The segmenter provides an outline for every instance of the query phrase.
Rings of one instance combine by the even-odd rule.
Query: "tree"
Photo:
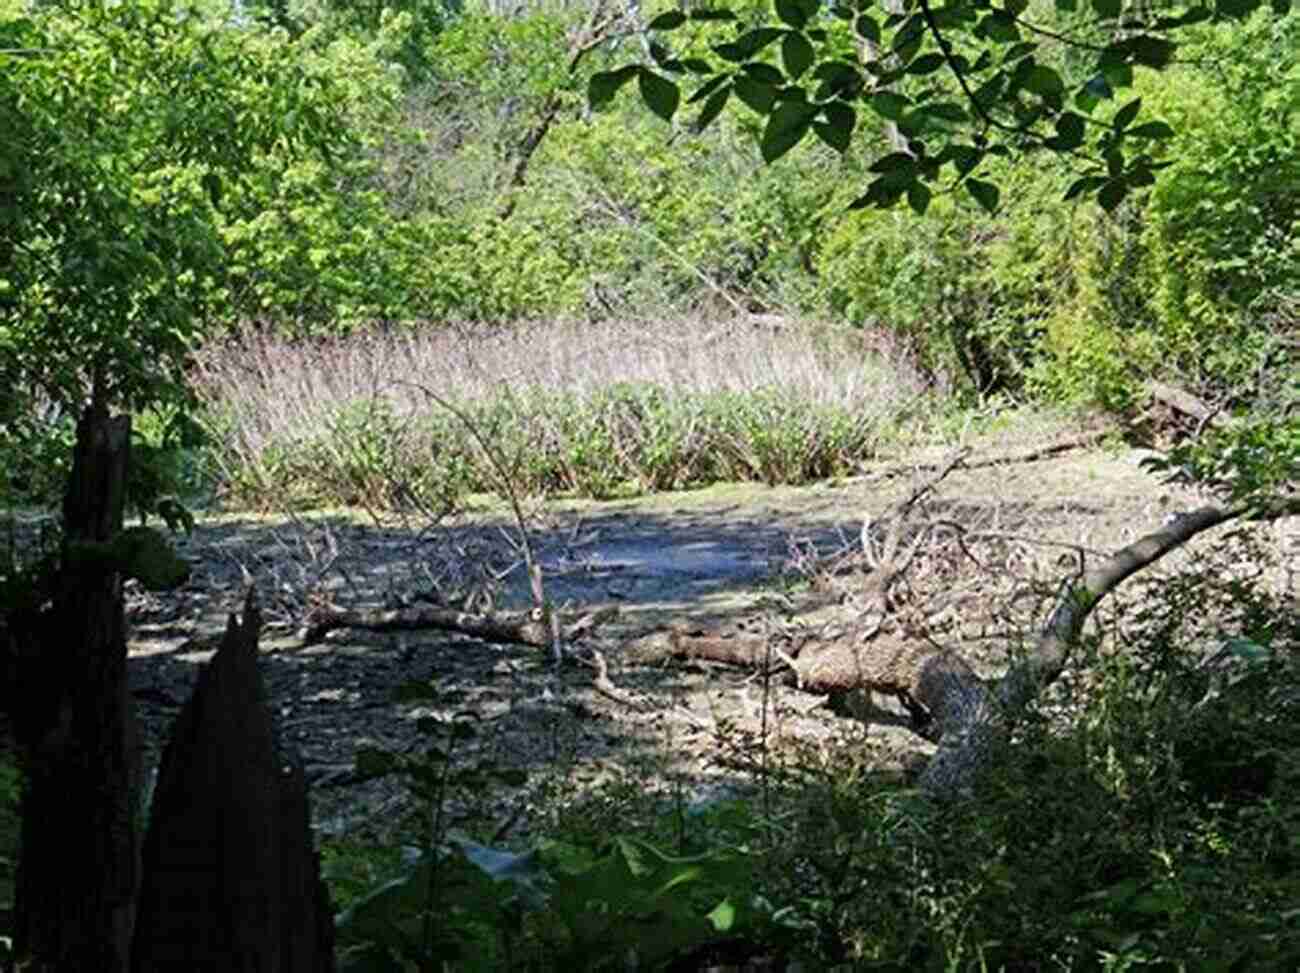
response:
[[[302,48],[312,40],[256,33],[173,0],[40,6],[28,16],[0,18],[0,181],[0,370],[6,382],[1,414],[20,428],[39,426],[40,414],[82,415],[65,504],[64,538],[51,557],[20,576],[5,578],[0,597],[0,668],[8,676],[5,699],[27,770],[15,944],[24,969],[126,970],[136,887],[138,767],[124,682],[126,653],[122,582],[126,573],[167,585],[184,576],[157,533],[121,528],[129,476],[131,417],[111,413],[168,406],[183,418],[192,406],[184,375],[194,343],[220,315],[220,285],[227,270],[221,211],[259,160],[279,154],[331,159],[347,151],[351,140],[328,74],[305,70]]]
[[[1029,0],[958,0],[940,7],[927,0],[875,5],[868,0],[830,5],[828,13],[815,0],[774,0],[773,12],[757,22],[722,5],[667,11],[648,22],[650,63],[629,65],[591,77],[588,100],[598,108],[634,78],[649,110],[671,121],[682,105],[684,78],[696,79],[685,103],[702,105],[691,126],[700,131],[716,119],[733,96],[765,120],[760,146],[764,159],[773,163],[810,134],[843,153],[863,130],[860,115],[890,127],[892,138],[871,141],[875,178],[851,206],[889,206],[903,199],[923,213],[935,192],[961,188],[989,212],[998,209],[1000,191],[982,169],[992,159],[1045,151],[1069,157],[1080,170],[1065,199],[1090,194],[1111,211],[1132,192],[1149,186],[1169,160],[1161,158],[1161,144],[1173,131],[1164,121],[1143,119],[1141,98],[1124,101],[1119,94],[1132,86],[1135,69],[1161,70],[1177,62],[1178,32],[1195,24],[1245,18],[1263,6],[1262,0],[1225,0],[1212,6],[1194,0],[1166,8],[1111,0],[1091,0],[1091,17],[1078,11],[1076,0],[1055,0],[1059,19],[1049,27],[1031,13]],[[1290,0],[1273,0],[1271,7],[1279,18],[1290,13]]]
[[[1164,121],[1144,117],[1141,98],[1120,98],[1140,69],[1160,71],[1178,62],[1178,36],[1196,24],[1244,19],[1264,7],[1260,0],[1179,3],[1170,8],[1092,0],[1084,14],[1073,0],[1055,0],[1056,21],[1044,21],[1026,0],[958,0],[938,7],[930,1],[836,3],[826,11],[814,0],[773,0],[774,17],[713,6],[663,12],[648,22],[648,59],[591,77],[588,101],[598,110],[634,79],[649,111],[672,123],[682,106],[684,78],[694,78],[686,103],[701,105],[689,127],[703,131],[734,97],[764,121],[758,149],[774,163],[810,134],[843,154],[857,138],[872,156],[872,179],[849,208],[906,203],[922,215],[936,192],[961,190],[990,214],[999,208],[1000,189],[991,173],[998,158],[1023,163],[1041,153],[1064,158],[1076,171],[1064,199],[1091,198],[1112,212],[1172,164],[1162,147],[1175,131]],[[828,692],[862,689],[898,693],[941,744],[921,782],[932,795],[952,798],[974,784],[1024,708],[1061,673],[1092,609],[1126,578],[1211,527],[1239,517],[1272,518],[1300,513],[1300,440],[1294,347],[1267,360],[1252,395],[1235,402],[1237,414],[1228,420],[1198,402],[1202,433],[1151,464],[1156,471],[1216,488],[1223,501],[1186,514],[1066,582],[1029,655],[993,686],[982,683],[959,655],[921,645],[872,645],[876,630],[866,623],[828,644],[804,646],[790,662],[803,687]],[[752,639],[706,633],[674,640],[675,654],[752,664],[763,655]],[[886,612],[890,588],[911,558],[899,548],[899,531],[915,495],[894,513],[893,533],[870,581],[871,603]],[[1290,15],[1290,0],[1273,0],[1271,10],[1278,19]],[[878,135],[871,135],[860,119],[875,118]]]

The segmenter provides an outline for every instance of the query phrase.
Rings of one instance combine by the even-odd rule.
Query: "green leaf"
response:
[[[591,76],[588,85],[588,102],[593,109],[598,109],[608,104],[615,96],[621,87],[637,75],[640,69],[638,65],[628,65],[613,71],[596,73]]]
[[[1124,179],[1110,179],[1102,186],[1098,194],[1098,202],[1108,212],[1115,210],[1123,201],[1128,191],[1128,187]]]
[[[886,119],[893,121],[899,120],[911,104],[910,100],[904,96],[890,91],[880,91],[870,95],[870,104],[873,110]]]
[[[1112,99],[1114,95],[1113,89],[1103,73],[1090,79],[1081,90],[1079,97],[1083,97],[1085,93],[1093,102],[1091,106],[1085,110],[1090,111],[1099,101]]]
[[[1130,64],[1120,61],[1108,61],[1104,59],[1100,69],[1103,76],[1112,88],[1128,88],[1133,86],[1133,70]]]
[[[859,36],[876,45],[880,45],[882,38],[880,25],[874,18],[866,14],[862,14],[855,19],[854,30]]]
[[[1065,85],[1059,74],[1053,69],[1044,65],[1036,64],[1029,70],[1021,81],[1021,85],[1026,89],[1044,97],[1060,97],[1064,95]]]
[[[759,81],[777,88],[783,86],[786,80],[784,75],[776,68],[769,64],[761,62],[750,62],[743,65],[742,70],[749,76]]]
[[[1280,18],[1288,16],[1291,11],[1292,4],[1292,0],[1272,0],[1271,4],[1274,15]]]
[[[1055,7],[1058,11],[1067,13],[1074,12],[1077,8],[1077,0],[1055,0]]]
[[[1005,51],[1002,57],[1002,63],[1007,64],[1021,59],[1037,50],[1039,45],[1035,42],[1021,42],[1013,45]],[[1032,67],[1032,61],[1026,68]]]
[[[648,30],[663,31],[674,30],[687,22],[687,15],[680,11],[674,10],[662,14],[651,20],[647,26]]]
[[[906,182],[901,183],[887,175],[879,178],[870,184],[866,192],[849,204],[848,210],[857,210],[873,205],[880,208],[886,208],[891,206],[901,197],[907,186]]]
[[[912,154],[900,151],[887,154],[874,162],[870,167],[871,172],[881,174],[905,170],[914,171],[918,162]]]
[[[670,123],[681,101],[680,90],[676,84],[648,69],[642,68],[638,77],[639,87],[642,98],[649,109],[666,121]]]
[[[1126,176],[1126,180],[1130,188],[1136,188],[1154,185],[1155,177],[1152,170],[1149,165],[1138,163],[1131,168]]]
[[[1060,151],[1070,151],[1082,144],[1085,136],[1085,118],[1073,112],[1062,112],[1055,121],[1056,137],[1053,141],[1052,147]]]
[[[802,34],[791,31],[784,39],[782,43],[782,57],[786,72],[791,78],[797,78],[803,75],[813,63],[815,55],[812,45]]]
[[[741,75],[735,79],[733,86],[735,93],[745,105],[758,114],[767,116],[771,111],[776,99],[776,90],[773,86],[766,84],[746,75]]]
[[[796,29],[804,28],[809,18],[809,13],[804,5],[798,0],[774,0],[774,7],[778,16],[783,22]]]
[[[891,42],[891,49],[902,57],[905,50],[919,42],[923,36],[926,28],[925,19],[919,14],[914,14],[906,20],[904,24],[896,30]],[[894,18],[890,17],[884,26],[888,27]]]
[[[730,82],[731,78],[728,74],[720,74],[715,76],[700,86],[688,99],[688,104],[697,102],[713,94],[715,90],[724,84]]]
[[[955,143],[950,143],[946,150],[946,154],[951,157],[960,176],[967,176],[984,159],[984,153],[973,146],[964,145]]]
[[[796,101],[784,101],[770,115],[760,143],[760,150],[765,162],[770,164],[780,158],[793,148],[807,133],[818,110],[818,106]]]
[[[1250,16],[1259,6],[1258,0],[1216,0],[1215,5],[1216,14],[1221,18],[1234,19],[1243,19]]]
[[[1069,201],[1084,193],[1094,191],[1106,182],[1105,178],[1094,176],[1085,176],[1076,180],[1069,187],[1063,197],[1063,201]]]
[[[732,10],[719,8],[717,9],[699,9],[690,11],[689,18],[693,21],[707,22],[714,21],[735,21],[738,17]]]
[[[997,186],[992,183],[968,177],[964,182],[964,186],[972,198],[990,215],[996,213],[999,204],[1000,192]]]
[[[1162,121],[1156,120],[1135,127],[1126,132],[1127,136],[1139,138],[1164,139],[1172,137],[1175,133],[1171,126]]]
[[[706,915],[716,932],[723,933],[729,932],[737,922],[738,911],[730,899],[725,899]]]
[[[918,110],[928,115],[946,121],[957,123],[969,121],[969,115],[963,106],[955,102],[938,102],[924,105]]]
[[[824,61],[815,68],[812,76],[822,81],[814,100],[825,101],[835,97],[854,98],[861,87],[862,79],[856,67],[843,61]]]
[[[998,101],[1002,94],[1003,87],[1007,82],[1007,74],[1003,71],[998,71],[978,88],[973,95],[973,99],[976,104],[986,108]]]
[[[713,92],[706,101],[694,125],[694,131],[703,132],[719,115],[728,101],[732,91],[732,85],[726,85]]]
[[[925,214],[931,199],[931,193],[928,187],[918,180],[911,183],[907,189],[908,202],[913,211],[922,216]]]
[[[1140,110],[1142,99],[1139,97],[1128,103],[1119,110],[1112,121],[1114,128],[1120,131],[1125,130],[1132,122]]]
[[[907,66],[906,73],[921,76],[933,73],[943,66],[946,61],[941,53],[931,52],[918,57]]]
[[[1102,19],[1112,19],[1117,18],[1120,14],[1122,5],[1120,0],[1092,0],[1092,6],[1098,17]]]
[[[999,43],[1008,43],[1020,40],[1021,34],[1014,18],[1006,11],[996,10],[980,21],[976,28],[976,35],[985,37]]]
[[[825,122],[814,122],[814,132],[830,147],[842,153],[848,149],[856,123],[856,112],[850,107],[838,101],[823,105],[822,112]]]
[[[759,28],[748,32],[730,43],[715,45],[713,49],[721,57],[728,61],[737,62],[745,61],[785,34],[785,30],[777,28]]]
[[[1157,70],[1165,67],[1172,61],[1178,45],[1162,37],[1145,34],[1127,38],[1125,44],[1134,62]]]
[[[835,151],[842,153],[846,151],[851,141],[849,134],[840,129],[820,121],[813,121],[812,130],[822,142]]]

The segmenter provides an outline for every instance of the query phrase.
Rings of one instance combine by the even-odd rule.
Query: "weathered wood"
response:
[[[364,611],[327,607],[314,611],[302,634],[303,645],[318,643],[328,632],[342,628],[353,628],[376,632],[435,630],[455,632],[493,642],[515,644],[548,649],[553,645],[553,632],[540,611],[474,614],[430,605],[415,605],[395,610]],[[617,614],[617,607],[584,614],[561,628],[561,639],[567,642],[591,633],[600,624]]]
[[[192,696],[183,709],[162,758],[144,854],[138,929],[131,958],[133,973],[321,973],[334,969],[332,912],[310,836],[306,786],[301,763],[276,738],[256,657],[260,618],[254,594],[250,591],[241,621],[231,616],[221,647],[200,673]]]
[[[15,947],[18,968],[28,971],[126,973],[132,927],[138,844],[135,825],[137,752],[130,742],[130,713],[127,702],[125,617],[120,573],[68,555],[76,545],[109,543],[121,530],[130,440],[130,417],[112,417],[99,405],[89,407],[80,419],[64,510],[64,547],[57,571],[45,581],[49,600],[9,618],[10,667],[15,691],[5,699],[27,776],[16,896]]]
[[[896,695],[906,704],[927,737],[938,741],[940,747],[920,777],[921,787],[933,797],[947,799],[970,793],[1025,708],[1064,671],[1085,623],[1099,601],[1133,575],[1207,529],[1253,512],[1247,508],[1211,506],[1174,517],[1168,524],[1130,544],[1067,585],[1046,620],[1032,650],[999,680],[985,683],[959,654],[892,632],[880,635],[878,626],[851,625],[827,638],[812,634],[777,651],[771,637],[739,626],[728,630],[676,630],[644,640],[645,650],[633,653],[644,662],[654,654],[752,667],[777,664],[789,667],[800,688],[817,693],[878,692]],[[879,576],[898,572],[897,558],[891,552],[876,571]],[[1294,512],[1294,505],[1278,503],[1266,513]],[[888,592],[877,583],[874,594],[884,596]]]

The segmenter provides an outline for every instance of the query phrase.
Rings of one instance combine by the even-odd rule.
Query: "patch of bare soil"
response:
[[[861,576],[863,521],[874,521],[915,487],[919,472],[797,489],[731,486],[615,503],[549,503],[529,527],[549,601],[577,612],[615,604],[621,613],[598,634],[621,700],[596,690],[590,669],[571,661],[557,667],[549,652],[434,631],[381,634],[343,629],[306,648],[298,633],[312,607],[326,602],[350,608],[399,607],[420,596],[473,610],[529,606],[529,585],[513,523],[504,513],[463,516],[434,524],[394,521],[377,524],[354,513],[266,519],[243,516],[208,517],[180,545],[195,569],[187,586],[165,595],[132,592],[131,686],[154,757],[194,679],[249,584],[257,584],[267,621],[262,641],[266,685],[284,735],[301,750],[321,827],[386,833],[408,808],[403,788],[391,781],[358,782],[352,768],[359,746],[413,753],[428,742],[415,728],[419,717],[469,714],[478,731],[456,755],[466,766],[482,761],[527,772],[529,784],[462,795],[462,811],[516,838],[540,823],[534,815],[604,782],[651,793],[682,785],[693,800],[744,790],[753,778],[735,763],[737,740],[800,741],[820,746],[847,737],[871,749],[882,767],[907,765],[931,751],[893,699],[866,699],[846,718],[782,677],[775,659],[771,677],[712,665],[669,660],[643,650],[668,627],[749,626],[777,634],[828,623],[852,608],[854,580]],[[946,559],[935,557],[903,600],[913,605],[947,603],[948,620],[901,629],[960,649],[981,673],[997,673],[1040,612],[1054,581],[1076,569],[1080,559],[1109,553],[1199,500],[1192,492],[1163,486],[1139,467],[1138,453],[1089,451],[953,472],[927,500],[926,522],[953,526]],[[396,688],[414,679],[436,687],[433,700],[395,702]],[[1274,538],[1300,564],[1295,524]]]

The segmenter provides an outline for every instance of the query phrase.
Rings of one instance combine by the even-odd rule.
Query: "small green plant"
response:
[[[492,970],[558,968],[621,970],[630,956],[647,969],[678,953],[719,936],[740,933],[760,921],[752,901],[753,856],[737,846],[722,846],[691,854],[670,854],[644,838],[612,834],[591,843],[547,840],[525,853],[490,847],[455,833],[456,805],[494,781],[515,787],[525,782],[522,772],[464,758],[460,750],[477,735],[472,718],[463,715],[447,720],[423,716],[417,724],[431,742],[419,755],[400,755],[372,748],[358,752],[357,769],[365,776],[400,775],[418,806],[420,845],[404,847],[395,866],[386,855],[379,870],[374,855],[335,854],[327,872],[347,904],[337,919],[341,971],[393,970],[408,964],[420,969]],[[437,692],[425,684],[410,684],[398,693],[403,702],[427,701]]]

